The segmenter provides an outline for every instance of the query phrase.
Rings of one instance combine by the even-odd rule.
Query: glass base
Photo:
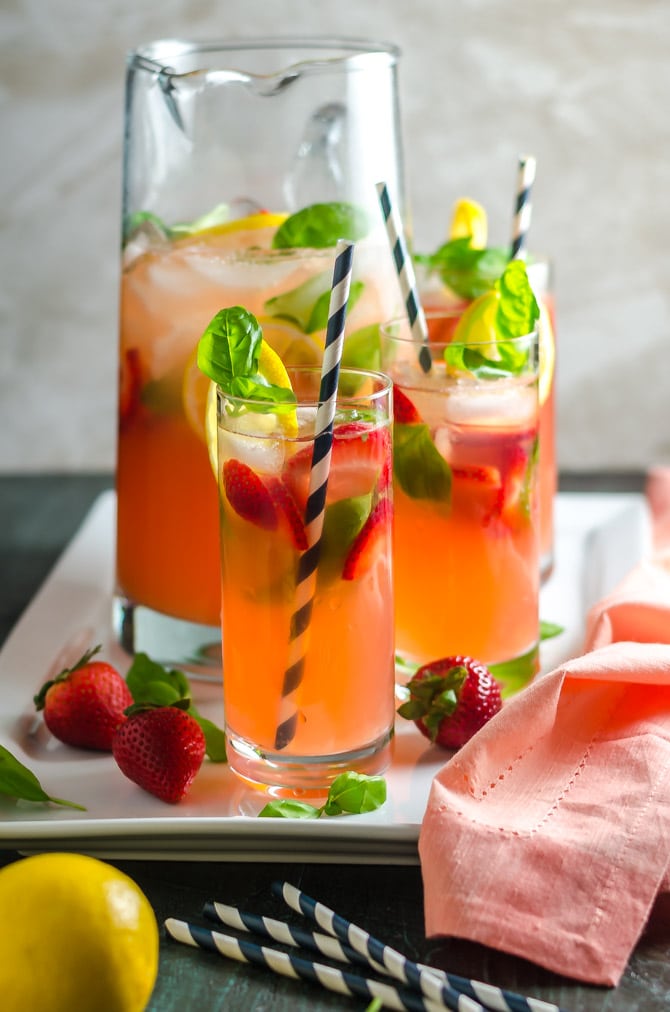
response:
[[[324,756],[285,756],[280,752],[266,752],[233,734],[227,729],[226,744],[229,768],[249,786],[261,789],[272,796],[305,799],[311,797],[324,797],[335,777],[344,772],[353,771],[370,776],[381,775],[390,765],[393,728],[374,742],[356,750]]]
[[[175,618],[134,603],[121,596],[115,596],[113,602],[113,629],[120,646],[131,655],[143,651],[153,660],[167,667],[182,669],[201,679],[220,682],[222,675],[221,633],[219,628],[197,624]]]

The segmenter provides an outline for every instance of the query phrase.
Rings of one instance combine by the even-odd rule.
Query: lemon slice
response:
[[[539,302],[540,314],[538,327],[539,331],[539,385],[538,392],[540,405],[544,405],[550,394],[555,366],[555,358],[556,352],[554,331],[550,315],[545,304]]]
[[[471,246],[476,249],[482,249],[486,247],[488,235],[487,215],[483,206],[477,202],[467,198],[460,198],[455,204],[453,209],[449,235],[450,240],[469,237],[471,241]]]
[[[291,367],[300,366],[320,366],[323,352],[323,346],[311,336],[306,334],[289,321],[269,316],[258,316],[258,321],[262,329],[263,339],[277,354],[281,359],[285,366]]]
[[[182,247],[202,242],[230,249],[243,249],[252,246],[269,246],[274,233],[287,217],[285,213],[276,213],[264,212],[225,222],[205,228],[175,240],[174,247]]]

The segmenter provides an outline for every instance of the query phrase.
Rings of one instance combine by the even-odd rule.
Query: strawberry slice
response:
[[[388,525],[390,521],[392,509],[389,499],[385,497],[377,502],[359,533],[352,544],[345,560],[342,572],[342,580],[354,580],[368,571],[376,559],[379,551],[387,543],[388,533]]]
[[[498,468],[487,465],[470,465],[452,468],[452,500],[454,512],[467,514],[486,526],[501,515],[504,496],[503,484]]]
[[[354,498],[372,492],[388,464],[390,440],[388,431],[363,422],[350,422],[334,427],[332,451],[326,502],[331,503],[347,498]],[[312,458],[312,445],[305,447],[287,461],[282,477],[296,504],[300,513],[304,513],[309,491],[309,481]]]
[[[300,551],[307,550],[308,544],[305,526],[294,499],[285,484],[278,477],[270,477],[267,487],[273,503],[288,529],[293,546]]]
[[[135,347],[126,349],[120,360],[119,393],[119,420],[122,427],[135,414],[140,405],[140,395],[142,384],[142,372],[139,349]]]
[[[239,516],[266,530],[275,530],[278,525],[278,517],[276,508],[269,490],[260,477],[245,463],[235,459],[230,459],[223,465],[223,485],[226,496],[231,506]]]
[[[501,516],[504,522],[514,529],[528,524],[532,512],[531,495],[531,483],[535,459],[534,453],[528,454],[521,445],[517,444],[510,454],[503,478],[503,495],[501,505]]]
[[[420,415],[414,404],[410,399],[398,386],[394,384],[393,389],[393,411],[395,423],[404,424],[413,424],[421,421]]]

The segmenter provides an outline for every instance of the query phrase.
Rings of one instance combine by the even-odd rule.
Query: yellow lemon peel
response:
[[[472,247],[476,249],[484,249],[487,243],[488,233],[487,213],[483,206],[477,202],[468,198],[460,198],[454,205],[449,234],[449,239],[470,238]]]

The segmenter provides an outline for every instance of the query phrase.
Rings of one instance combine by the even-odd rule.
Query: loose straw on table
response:
[[[431,372],[432,360],[428,345],[428,331],[424,313],[420,300],[411,258],[408,253],[401,221],[391,201],[388,188],[385,182],[378,182],[376,187],[394,262],[412,334],[419,347],[419,362],[424,372]]]
[[[510,259],[520,259],[525,260],[527,255],[527,238],[531,220],[532,206],[531,197],[536,169],[536,160],[531,154],[519,157],[517,187]]]
[[[291,619],[288,662],[284,674],[278,720],[274,743],[277,750],[285,748],[295,736],[299,714],[296,699],[297,691],[303,677],[307,644],[315,590],[333,438],[333,430],[339,374],[343,344],[347,302],[350,288],[354,246],[350,241],[340,240],[337,245],[330,300],[316,420],[305,521],[307,548],[300,558],[295,592],[294,609]]]
[[[320,984],[325,989],[350,996],[361,996],[368,1000],[376,998],[387,1008],[412,1012],[443,1012],[445,1006],[441,1003],[427,1000],[415,991],[393,986],[282,952],[271,947],[263,946],[174,918],[169,918],[163,923],[167,932],[175,941],[194,947],[205,949],[242,963],[248,963],[264,967],[279,975]],[[466,1005],[452,1004],[445,1007],[458,1012],[484,1012],[483,1007],[476,1003]]]
[[[539,999],[531,998],[482,982],[459,976],[411,961],[401,953],[384,943],[287,882],[274,882],[271,890],[291,908],[306,917],[324,931],[340,940],[347,947],[360,954],[373,969],[386,973],[403,984],[416,989],[429,1001],[443,1004],[450,1008],[455,994],[463,1002],[472,1001],[472,1005],[463,1004],[455,1006],[459,1009],[479,1007],[502,1012],[565,1012],[559,1006]]]

